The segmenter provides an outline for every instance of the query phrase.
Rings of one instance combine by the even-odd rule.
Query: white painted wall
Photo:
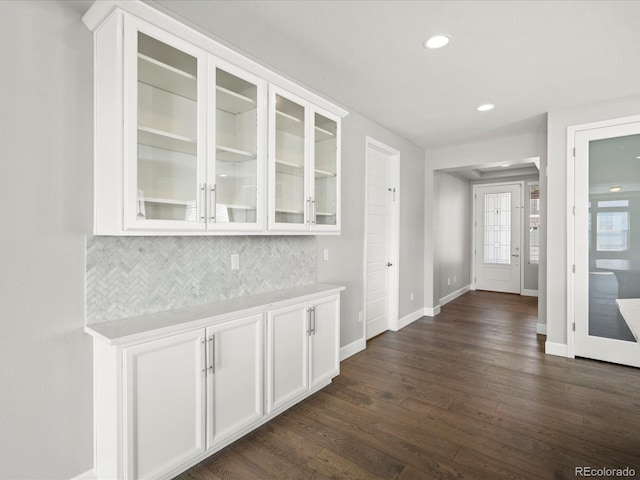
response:
[[[84,6],[71,1],[4,1],[0,18],[0,103],[2,110],[0,117],[0,201],[3,207],[0,247],[0,317],[2,324],[0,339],[0,479],[70,478],[92,468],[93,454],[92,417],[92,358],[90,337],[83,332],[85,234],[90,231],[92,220],[92,61],[93,55],[92,36],[79,19]]]
[[[318,237],[318,281],[346,285],[346,290],[341,293],[341,347],[348,345],[363,337],[363,326],[358,320],[358,313],[364,309],[364,271],[365,185],[365,137],[369,136],[395,149],[400,151],[400,224],[399,247],[400,252],[399,271],[399,319],[424,308],[424,273],[423,266],[424,204],[423,199],[424,183],[424,150],[352,111],[343,121],[342,158],[342,224],[341,235]],[[322,260],[324,248],[329,248],[329,261]],[[414,292],[414,300],[410,300],[410,293]]]
[[[470,284],[471,246],[471,195],[469,182],[458,178],[447,173],[436,172],[434,176],[435,202],[434,228],[436,233],[435,265],[434,278],[438,279],[436,286],[438,292],[434,292],[439,304],[441,299],[453,293]]]
[[[435,172],[444,169],[508,163],[529,158],[540,157],[542,173],[546,165],[547,140],[545,132],[533,132],[531,133],[456,145],[425,151],[425,174],[425,254],[425,308],[436,307],[442,295],[439,290],[442,283],[438,266],[438,240],[437,231],[434,227],[438,208],[438,199],[436,195]],[[539,270],[539,323],[545,323],[546,302],[545,293],[545,257],[541,254]],[[541,194],[545,206],[545,191],[546,185],[541,176]],[[541,223],[545,222],[545,210],[541,214]],[[491,179],[492,184],[500,179]],[[540,237],[544,236],[543,229]],[[540,250],[544,250],[543,244]]]
[[[566,253],[567,229],[567,151],[567,127],[587,123],[640,114],[640,95],[615,100],[549,112],[548,117],[548,175],[547,198],[548,204],[554,207],[549,209],[547,219],[548,236],[547,257],[547,303],[546,307],[547,327],[547,342],[566,345],[567,299],[567,257]]]

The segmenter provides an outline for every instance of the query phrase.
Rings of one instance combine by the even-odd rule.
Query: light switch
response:
[[[232,254],[231,257],[231,270],[238,270],[239,268],[239,254]]]

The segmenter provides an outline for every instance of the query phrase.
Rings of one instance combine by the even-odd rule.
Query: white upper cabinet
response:
[[[299,97],[275,86],[270,86],[269,140],[271,139],[269,157],[269,231],[316,232],[316,231],[339,232],[340,228],[339,216],[340,212],[339,186],[340,164],[340,117],[322,110]]]
[[[94,33],[95,61],[94,235],[184,235],[298,233],[340,233],[340,121],[348,112],[140,1],[104,0],[93,4],[82,19]]]

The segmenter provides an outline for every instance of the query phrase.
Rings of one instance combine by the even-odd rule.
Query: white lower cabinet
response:
[[[297,400],[303,394],[338,374],[339,370],[339,295],[329,297],[270,310],[267,314],[267,413],[271,413]]]
[[[124,387],[125,459],[125,473],[127,478],[154,479],[205,451],[204,426],[205,415],[204,352],[205,330],[200,330],[145,343],[124,349]]]
[[[263,415],[263,314],[261,313],[240,320],[207,328],[207,448],[215,447],[243,429],[258,421]]]
[[[327,384],[339,373],[339,288],[334,286],[324,295],[306,295],[307,301],[295,302],[297,297],[259,305],[243,316],[234,317],[235,311],[225,312],[223,317],[201,317],[194,329],[161,335],[151,327],[146,333],[133,321],[129,333],[114,333],[117,329],[127,330],[127,326],[86,327],[94,336],[95,418],[96,438],[96,478],[153,479],[172,478],[240,437]]]

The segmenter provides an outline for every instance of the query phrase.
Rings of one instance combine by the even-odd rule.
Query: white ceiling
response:
[[[640,1],[354,1],[302,0],[290,1],[228,0],[224,1],[156,0],[156,4],[203,28],[218,38],[346,107],[354,110],[427,149],[450,144],[546,129],[546,112],[565,107],[632,95],[640,93]],[[434,34],[446,34],[452,38],[450,45],[440,50],[423,49],[424,40]],[[483,103],[494,103],[497,107],[492,112],[478,113],[475,108]]]

